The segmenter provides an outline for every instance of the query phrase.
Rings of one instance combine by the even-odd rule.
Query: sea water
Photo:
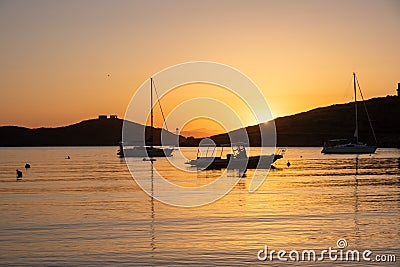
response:
[[[344,239],[347,243],[346,249],[369,250],[375,255],[395,255],[398,262],[378,265],[398,266],[400,259],[400,149],[378,149],[374,155],[323,155],[320,148],[287,148],[285,156],[274,164],[276,168],[270,171],[261,187],[255,193],[249,193],[248,189],[253,171],[249,170],[232,191],[218,201],[197,208],[186,208],[170,206],[152,198],[141,190],[132,177],[124,160],[116,156],[117,147],[49,147],[43,148],[0,148],[0,265],[19,266],[159,266],[163,265],[174,266],[223,266],[274,265],[289,264],[278,259],[276,254],[264,261],[258,259],[259,252],[267,246],[270,251],[314,250],[318,252],[329,247],[337,248],[337,240]],[[200,186],[216,180],[224,170],[212,170],[196,172],[186,166],[191,173],[173,168],[165,158],[159,158],[153,163],[155,168],[169,174],[171,182],[181,185]],[[327,258],[323,261],[289,262],[300,265],[366,266],[371,262],[356,262],[334,261]],[[135,173],[137,178],[149,177],[151,162],[143,162]],[[190,158],[196,157],[197,148],[182,148],[183,154]],[[23,170],[23,178],[18,182],[16,178],[16,169]],[[182,163],[184,159],[178,152],[173,161]],[[25,163],[30,163],[31,169],[24,169]],[[231,171],[230,175],[239,175],[236,171]]]

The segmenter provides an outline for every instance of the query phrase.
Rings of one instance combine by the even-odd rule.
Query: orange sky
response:
[[[189,61],[213,61],[229,65],[241,71],[255,82],[263,92],[275,116],[283,116],[326,105],[351,101],[352,97],[351,76],[353,71],[357,72],[365,98],[395,94],[395,89],[400,81],[399,52],[400,5],[398,1],[371,1],[365,0],[333,1],[159,1],[0,1],[0,30],[1,34],[0,51],[0,125],[16,125],[34,127],[64,125],[95,117],[99,114],[116,114],[123,118],[128,104],[136,89],[152,75],[169,66]],[[185,93],[186,97],[193,96],[196,90],[188,87]],[[208,128],[203,123],[192,123],[192,128]],[[172,108],[174,101],[170,100],[165,105]]]

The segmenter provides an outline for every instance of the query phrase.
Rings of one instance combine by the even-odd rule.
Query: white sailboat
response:
[[[353,73],[354,85],[355,110],[355,131],[353,140],[341,139],[337,139],[326,141],[323,148],[321,152],[325,154],[371,154],[376,152],[377,146],[368,145],[359,141],[358,128],[358,123],[357,100],[357,86],[358,82],[355,73]],[[367,111],[366,109],[368,120],[370,124],[375,141],[376,143],[376,137]],[[361,93],[360,87],[359,87]]]
[[[157,157],[168,157],[172,156],[172,151],[173,153],[174,148],[170,147],[167,148],[161,147],[162,148],[154,147],[153,136],[153,84],[153,80],[154,79],[150,78],[150,102],[151,106],[150,117],[151,122],[150,133],[150,146],[135,146],[131,147],[125,146],[121,143],[120,148],[117,154],[121,157],[146,157],[150,158]]]

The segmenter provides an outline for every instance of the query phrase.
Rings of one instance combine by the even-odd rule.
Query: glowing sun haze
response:
[[[0,29],[1,33],[0,52],[0,125],[16,125],[34,127],[67,125],[102,114],[116,114],[123,118],[127,106],[136,89],[149,77],[167,67],[184,62],[201,60],[219,62],[236,68],[252,79],[262,91],[276,117],[295,113],[326,105],[352,101],[351,76],[353,71],[357,72],[365,98],[395,94],[395,88],[400,79],[400,33],[400,2],[387,0],[377,1],[362,0],[344,1],[176,1],[12,1],[0,1]],[[184,130],[207,128],[207,120],[199,120],[187,124]],[[192,85],[182,94],[187,99],[196,95],[199,89]],[[178,98],[169,99],[164,97],[166,109],[172,109]]]

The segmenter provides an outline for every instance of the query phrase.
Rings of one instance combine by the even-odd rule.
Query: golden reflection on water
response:
[[[257,263],[257,251],[267,245],[272,249],[325,249],[335,247],[337,238],[345,238],[352,249],[369,249],[373,251],[399,254],[400,210],[400,151],[393,149],[380,149],[376,155],[350,156],[328,156],[320,154],[320,148],[289,148],[284,158],[274,164],[276,169],[270,171],[262,187],[254,193],[248,193],[249,184],[254,171],[249,170],[229,194],[218,201],[198,208],[182,208],[166,205],[145,194],[135,183],[128,171],[124,161],[115,156],[116,148],[99,147],[95,148],[30,148],[0,149],[0,177],[1,233],[0,248],[2,252],[1,265],[102,265],[107,264],[126,265],[200,265],[245,266]],[[154,169],[161,169],[172,182],[182,185],[193,186],[209,183],[219,175],[221,171],[209,171],[188,173],[172,169],[165,159],[158,159],[154,164]],[[24,170],[23,181],[16,182],[15,169],[21,169],[27,161],[33,168]],[[151,163],[145,162],[141,171],[141,176],[151,178],[153,170]],[[184,148],[186,154],[192,156],[196,154],[196,149]],[[65,155],[71,155],[71,160],[65,160]],[[238,175],[234,170],[229,175]]]

